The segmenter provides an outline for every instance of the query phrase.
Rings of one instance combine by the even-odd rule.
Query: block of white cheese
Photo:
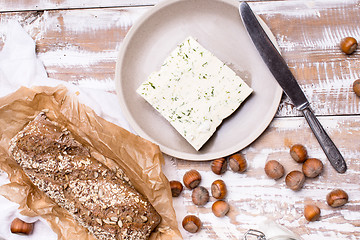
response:
[[[137,92],[150,104],[198,151],[214,133],[223,120],[233,113],[250,94],[253,90],[231,69],[198,43],[194,38],[188,37],[179,45],[171,53],[166,59],[159,71],[151,73],[147,80],[140,85]]]

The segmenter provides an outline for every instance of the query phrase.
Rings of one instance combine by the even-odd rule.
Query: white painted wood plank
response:
[[[284,57],[312,105],[318,115],[350,114],[359,113],[359,100],[352,91],[352,83],[360,77],[360,61],[358,61],[360,54],[359,50],[350,56],[343,54],[338,47],[342,38],[350,36],[360,40],[360,18],[358,1],[354,0],[342,1],[335,0],[327,1],[318,1],[288,1],[254,2],[250,3],[256,13],[262,17],[275,35]],[[295,116],[301,115],[294,108],[289,99],[285,98],[280,107],[278,116],[290,115]]]
[[[191,168],[197,169],[201,174],[203,179],[200,185],[205,187],[210,191],[211,183],[217,179],[223,179],[227,185],[228,193],[226,200],[230,203],[231,207],[229,214],[223,218],[216,218],[211,211],[211,205],[216,199],[212,198],[204,207],[196,207],[191,200],[191,190],[186,189],[179,198],[174,198],[174,203],[179,223],[186,214],[196,214],[204,223],[202,230],[196,234],[183,233],[185,239],[239,239],[249,228],[257,228],[257,224],[266,217],[288,228],[299,235],[305,240],[319,239],[324,240],[344,240],[350,239],[355,240],[360,238],[360,144],[358,140],[360,136],[360,122],[357,117],[321,117],[320,121],[339,148],[347,162],[348,168],[346,174],[339,174],[331,166],[314,136],[303,118],[278,118],[273,121],[265,133],[249,147],[243,150],[249,165],[248,169],[244,174],[235,173],[230,170],[220,177],[211,172],[209,162],[191,162],[175,159],[171,163],[177,168],[177,174],[169,175],[169,180],[175,179],[182,181],[183,174]],[[296,163],[291,157],[289,153],[290,146],[296,143],[305,144],[310,157],[319,158],[324,164],[324,171],[319,177],[312,179],[306,179],[304,187],[300,191],[295,192],[287,188],[284,182],[284,177],[278,180],[269,179],[265,174],[263,169],[267,160],[277,160],[283,164],[287,173],[293,170],[301,170],[301,164]],[[334,209],[328,206],[326,202],[326,195],[335,188],[341,188],[349,194],[349,203],[342,207]],[[303,215],[304,205],[313,203],[321,208],[321,217],[319,221],[307,223]]]
[[[38,12],[4,13],[0,15],[0,37],[3,41],[0,45],[5,41],[7,29],[5,27],[7,22],[15,20],[20,22],[27,32],[35,39],[37,46],[37,52],[40,59],[44,64],[50,77],[78,84],[84,87],[102,89],[106,91],[115,92],[114,75],[117,56],[123,40],[130,27],[146,12],[152,8],[148,7],[99,9],[51,11]]]
[[[75,0],[77,1],[71,0],[34,0],[30,1],[26,0],[0,0],[0,12],[15,11],[29,11],[34,10],[38,11],[42,10],[67,9],[90,8],[98,8],[117,7],[140,6],[149,6],[154,5],[162,0]]]
[[[285,59],[311,103],[316,115],[337,115],[360,114],[359,99],[352,91],[352,82],[359,77],[360,67],[360,50],[348,57],[339,50],[338,43],[342,37],[350,34],[360,39],[358,6],[354,0],[344,1],[305,1],[288,1],[254,2],[250,3],[256,12],[262,17],[272,30],[276,37]],[[19,20],[37,42],[39,56],[43,61],[50,76],[59,79],[69,81],[89,87],[94,87],[114,91],[114,70],[118,51],[122,41],[130,27],[147,11],[153,7],[130,7],[124,8],[56,10],[40,12],[35,11],[14,13],[3,13],[0,17],[0,23],[4,23],[11,19]],[[286,97],[281,104],[277,116],[297,116],[301,115]],[[0,37],[4,40],[3,30],[0,24]]]

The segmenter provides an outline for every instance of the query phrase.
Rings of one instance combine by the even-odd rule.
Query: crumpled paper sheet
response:
[[[158,146],[142,138],[131,133],[124,129],[101,118],[90,108],[80,103],[74,93],[70,95],[64,86],[57,87],[35,87],[31,89],[23,87],[14,93],[0,99],[0,168],[9,175],[10,183],[0,187],[0,194],[12,201],[20,204],[21,214],[32,217],[41,216],[49,222],[52,228],[58,235],[58,239],[76,239],[91,240],[95,238],[76,222],[67,211],[61,208],[33,185],[17,163],[10,157],[8,149],[10,139],[14,136],[43,109],[50,109],[46,116],[68,128],[81,143],[90,149],[91,155],[111,169],[117,166],[122,168],[138,191],[146,196],[162,217],[162,221],[157,229],[151,234],[151,239],[181,239],[181,235],[178,229],[174,210],[172,204],[172,198],[168,180],[162,172],[161,167],[164,160],[161,152]]]

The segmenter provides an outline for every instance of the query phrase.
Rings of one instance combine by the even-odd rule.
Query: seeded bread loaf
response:
[[[43,111],[10,141],[10,151],[13,157],[23,169],[34,185],[44,192],[61,207],[65,208],[80,224],[88,229],[98,239],[103,240],[107,239],[112,240],[148,239],[151,233],[162,219],[147,199],[135,190],[121,169],[113,171],[95,159],[90,156],[89,150],[77,141],[68,130],[47,118]]]

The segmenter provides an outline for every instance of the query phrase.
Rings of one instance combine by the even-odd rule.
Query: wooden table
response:
[[[211,172],[209,162],[192,162],[173,158],[166,163],[165,171],[170,180],[175,179],[181,180],[184,173],[190,169],[197,169],[203,176],[202,185],[209,189],[212,181],[221,177],[227,184],[229,192],[226,199],[232,205],[229,214],[223,218],[217,218],[210,212],[213,199],[203,207],[196,207],[191,201],[191,190],[185,190],[179,198],[173,199],[179,223],[186,214],[194,214],[199,216],[204,223],[200,232],[196,234],[183,233],[184,239],[240,239],[247,229],[254,227],[265,216],[286,227],[306,239],[360,239],[360,98],[356,96],[352,90],[352,82],[360,77],[360,49],[352,55],[348,56],[339,51],[339,42],[343,37],[352,36],[360,40],[360,2],[356,0],[307,1],[289,0],[278,1],[255,1],[250,3],[254,11],[260,15],[274,33],[285,59],[311,103],[315,113],[346,159],[348,170],[345,174],[339,174],[331,167],[314,136],[301,115],[294,107],[288,98],[284,96],[276,116],[267,129],[259,138],[242,152],[246,156],[249,167],[245,173],[240,174],[229,171],[219,177]],[[1,0],[0,5],[0,49],[3,45],[4,35],[2,24],[10,20],[18,20],[30,35],[36,40],[38,57],[42,60],[50,77],[74,83],[82,87],[101,89],[115,94],[114,75],[117,54],[125,36],[135,21],[156,4],[159,0],[101,0],[57,1],[53,0],[11,1]],[[319,178],[306,180],[304,188],[296,193],[285,187],[284,177],[277,181],[267,178],[263,169],[266,161],[272,159],[278,160],[285,166],[286,172],[296,169],[301,169],[301,165],[294,162],[289,155],[289,147],[297,142],[306,145],[310,157],[320,158],[326,167]],[[342,207],[334,209],[327,205],[325,199],[328,192],[336,188],[341,188],[349,194],[349,203]],[[314,203],[321,208],[321,221],[308,223],[303,216],[304,204]]]

